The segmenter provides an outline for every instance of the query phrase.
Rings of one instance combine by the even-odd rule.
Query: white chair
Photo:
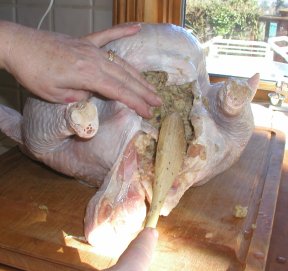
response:
[[[272,49],[278,54],[285,59],[286,62],[288,62],[288,37],[286,36],[279,36],[277,37],[272,37],[268,39],[268,42]]]
[[[209,49],[208,56],[211,57],[215,57],[219,56],[224,57],[239,57],[244,58],[248,57],[259,58],[263,58],[269,60],[273,60],[274,54],[269,44],[265,42],[261,41],[236,40],[228,39],[223,39],[219,37],[216,37],[210,41],[211,42],[207,44]]]
[[[248,78],[256,73],[260,73],[260,79],[264,81],[274,82],[280,86],[282,82],[287,81],[288,76],[287,72],[288,64],[284,63],[279,63],[274,61],[274,52],[271,47],[267,42],[259,41],[237,40],[224,39],[220,37],[216,37],[201,45],[206,53],[206,64],[207,70],[210,75],[227,77],[232,76],[240,78]]]

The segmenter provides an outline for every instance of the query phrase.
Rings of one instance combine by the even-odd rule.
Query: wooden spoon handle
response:
[[[185,137],[184,123],[181,117],[178,113],[173,113],[167,116],[166,116],[161,125],[157,147],[155,166],[155,179],[153,185],[153,194],[152,201],[147,218],[145,227],[156,227],[162,206],[169,190],[180,171],[182,166],[187,144]]]

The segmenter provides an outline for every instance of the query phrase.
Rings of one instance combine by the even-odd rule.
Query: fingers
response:
[[[128,25],[116,26],[110,29],[105,30],[103,31],[90,34],[84,37],[83,38],[90,41],[91,42],[96,46],[99,48],[112,41],[124,37],[133,35],[140,31],[141,27],[141,24],[130,24]]]
[[[65,90],[64,93],[65,94],[62,100],[63,101],[58,101],[61,103],[70,103],[89,99],[92,95],[92,93],[87,91],[79,90]]]
[[[121,270],[130,271],[134,270],[141,271],[148,271],[149,266],[152,260],[153,252],[156,246],[158,238],[158,233],[156,229],[148,228],[144,228],[138,235],[130,244],[126,250],[121,256],[118,261],[116,265],[111,268],[105,271],[116,271]]]
[[[101,82],[102,90],[97,92],[104,91],[101,94],[111,99],[120,101],[136,111],[140,115],[146,118],[150,118],[152,115],[151,111],[151,107],[158,106],[162,104],[161,100],[152,89],[154,90],[141,76],[134,71],[128,66],[124,68],[118,64],[112,63],[108,63],[107,67],[104,69],[104,73],[101,78]]]
[[[115,54],[114,62],[119,65],[125,70],[129,73],[130,73],[132,77],[133,77],[143,84],[146,87],[152,91],[155,92],[155,90],[154,86],[148,83],[140,74],[137,70],[128,63],[116,55]]]
[[[101,88],[90,85],[88,89],[92,89],[94,91],[99,93],[108,98],[120,101],[136,111],[140,115],[146,118],[152,118],[152,111],[151,107],[163,105],[160,97],[155,92],[155,88],[151,85],[142,77],[138,71],[125,61],[110,51],[106,52],[102,51],[104,55],[106,62],[103,63],[103,70],[105,74],[99,81],[102,81]],[[84,37],[89,40],[98,47],[100,47],[113,40],[117,39],[137,33],[141,28],[141,24],[119,26]]]
[[[66,104],[88,99],[92,96],[91,92],[82,90],[64,89],[56,88],[49,91],[38,93],[34,93],[43,99],[51,102],[58,103]]]

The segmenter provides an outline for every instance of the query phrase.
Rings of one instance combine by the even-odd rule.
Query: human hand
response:
[[[80,38],[73,38],[69,36],[57,33],[40,31],[11,23],[2,22],[0,25],[0,39],[6,41],[1,45],[0,52],[0,68],[3,67],[9,72],[25,87],[36,95],[48,101],[59,103],[68,103],[88,98],[91,92],[97,93],[107,98],[117,100],[125,104],[144,117],[151,117],[151,107],[161,105],[161,99],[153,92],[154,88],[146,82],[138,72],[133,67],[123,60],[117,57],[112,63],[108,58],[108,53],[100,49],[103,46],[110,41],[137,33],[140,29],[140,25],[136,24],[127,26],[116,27]]]
[[[130,244],[124,253],[120,257],[117,263],[112,267],[108,269],[105,269],[105,271],[123,271],[121,270],[130,271],[147,271],[152,259],[152,255],[157,243],[158,238],[158,234],[156,229],[150,228],[144,228],[138,235]]]

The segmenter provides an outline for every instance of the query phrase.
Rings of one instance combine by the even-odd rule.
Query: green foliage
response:
[[[203,42],[215,36],[223,36],[224,38],[245,39],[257,39],[258,35],[258,19],[260,15],[260,11],[257,0],[201,0],[187,0],[186,11],[186,27],[191,28],[201,41]]]

